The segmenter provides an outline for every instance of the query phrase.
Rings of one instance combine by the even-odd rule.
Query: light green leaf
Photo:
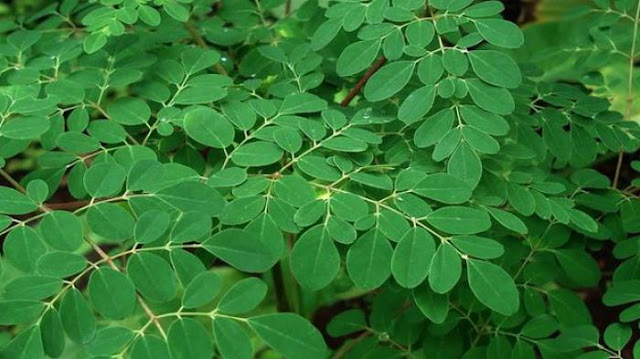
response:
[[[297,239],[291,253],[291,269],[298,282],[304,287],[313,290],[318,290],[328,286],[337,274],[340,268],[340,256],[338,250],[329,236],[329,232],[321,226],[315,226],[307,231]]]
[[[92,272],[88,285],[88,295],[92,305],[99,313],[108,318],[115,319],[124,319],[133,313],[136,303],[136,294],[134,286],[130,279],[122,273],[111,268],[102,267]]]
[[[258,141],[245,144],[236,149],[231,157],[232,161],[238,166],[253,167],[267,166],[277,162],[281,159],[283,152],[276,144],[269,142]]]
[[[484,261],[469,259],[467,262],[467,274],[470,288],[478,300],[492,310],[509,317],[518,311],[520,303],[518,291],[511,276],[500,267],[492,263]]]
[[[324,359],[327,355],[327,349],[321,334],[315,327],[304,318],[292,313],[275,313],[250,318],[246,321],[250,326],[266,344],[285,357],[292,358]]]
[[[348,250],[346,263],[347,271],[350,277],[356,285],[364,289],[370,290],[381,286],[391,274],[391,263],[393,254],[393,250],[389,242],[379,230],[372,230],[360,237]]]
[[[367,100],[373,102],[384,100],[394,95],[405,87],[409,81],[413,73],[415,66],[415,62],[411,61],[397,61],[384,66],[371,77],[367,82],[364,89],[364,93]]]
[[[221,284],[221,280],[219,276],[212,272],[203,272],[193,278],[193,279],[185,289],[182,301],[182,306],[185,308],[196,308],[204,305],[212,301],[219,291]]]
[[[133,255],[129,258],[126,269],[127,275],[141,294],[150,301],[159,302],[164,302],[173,299],[176,295],[177,285],[175,275],[168,263],[162,258],[157,255],[146,252],[141,252]]]
[[[196,320],[189,318],[180,318],[172,323],[167,334],[167,342],[172,359],[208,359],[212,358],[214,354],[213,349],[213,344],[205,328]]]
[[[338,58],[336,65],[336,71],[339,75],[344,77],[356,74],[368,68],[372,64],[376,57],[380,48],[381,41],[378,38],[373,40],[359,41],[351,44],[344,49]]]
[[[521,84],[522,80],[519,68],[513,59],[505,53],[491,50],[475,50],[469,52],[468,56],[474,71],[479,78],[492,85],[508,88],[516,88]]]
[[[461,266],[461,258],[452,245],[445,242],[440,245],[433,256],[429,269],[429,285],[434,292],[441,294],[449,292],[456,285],[460,278],[462,269]]]
[[[473,234],[482,232],[488,230],[491,226],[491,222],[489,216],[486,211],[467,207],[453,206],[439,208],[427,216],[427,221],[436,228],[451,234]]]
[[[261,280],[254,277],[249,277],[236,282],[223,296],[218,303],[217,308],[220,312],[231,315],[245,313],[257,307],[267,294],[268,286]]]
[[[225,148],[231,145],[234,138],[234,129],[230,122],[216,111],[208,107],[198,107],[186,113],[184,120],[184,127],[187,135],[198,143],[215,148]]]
[[[414,288],[424,281],[428,274],[431,260],[435,251],[435,247],[432,236],[425,230],[419,227],[415,227],[407,232],[398,243],[394,251],[391,264],[391,269],[394,277],[399,284],[406,288]]]

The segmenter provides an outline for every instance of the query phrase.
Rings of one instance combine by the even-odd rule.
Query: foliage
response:
[[[0,358],[250,358],[254,357],[317,358],[609,358],[640,357],[640,344],[630,342],[640,318],[640,181],[625,182],[620,173],[640,169],[624,155],[640,148],[640,129],[634,121],[640,6],[636,0],[597,0],[569,18],[527,28],[525,37],[517,25],[502,18],[502,2],[477,0],[265,1],[233,0],[65,0],[48,3],[32,13],[0,21],[0,154],[6,186],[0,186],[0,230],[3,237],[0,264]],[[597,327],[583,297],[589,288],[606,288],[603,304],[620,309],[619,321]],[[543,35],[567,22],[577,31],[570,39],[548,45]],[[605,274],[596,259],[610,253],[619,261]],[[598,164],[618,156],[615,173],[600,174]],[[610,69],[625,69],[623,85],[616,83]]]

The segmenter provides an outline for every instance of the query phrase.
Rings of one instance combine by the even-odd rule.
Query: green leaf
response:
[[[477,76],[484,81],[492,85],[508,88],[516,88],[521,84],[522,80],[519,68],[513,59],[509,56],[501,52],[490,50],[475,50],[469,52],[468,55],[473,69]]]
[[[52,308],[45,312],[40,322],[40,328],[42,344],[44,351],[49,357],[56,358],[62,354],[66,345],[66,340],[63,325],[58,311]]]
[[[209,239],[203,243],[204,248],[224,261],[236,268],[242,271],[259,273],[267,270],[275,264],[281,255],[272,248],[267,243],[263,243],[259,238],[255,238],[245,231],[234,228],[229,228],[215,234]]]
[[[553,252],[560,265],[571,280],[582,287],[591,287],[596,285],[600,281],[601,275],[600,269],[597,262],[585,251],[581,249],[556,249]]]
[[[180,318],[172,323],[167,334],[167,342],[172,359],[208,359],[212,358],[214,354],[213,349],[213,344],[209,335],[203,326],[195,320],[190,318]]]
[[[463,203],[469,200],[471,196],[471,192],[467,184],[463,181],[454,176],[443,173],[435,173],[437,174],[428,175],[414,187],[413,191],[418,194],[427,198],[448,204],[458,204]]]
[[[412,92],[403,102],[398,111],[398,118],[405,123],[412,123],[418,121],[430,111],[434,103],[436,91],[435,90],[435,86],[431,85],[426,85]]]
[[[413,299],[416,305],[427,318],[434,323],[439,324],[443,323],[447,317],[449,309],[448,295],[444,294],[439,294],[432,290],[428,284],[424,283],[413,290]]]
[[[192,74],[211,67],[215,65],[220,59],[220,55],[216,51],[209,49],[204,49],[196,47],[192,47],[180,53],[181,62],[186,74]],[[165,5],[171,1],[165,3]]]
[[[112,196],[120,192],[126,179],[126,172],[124,168],[116,163],[108,162],[104,162],[102,163],[94,164],[84,173],[84,186],[87,191],[93,198]]]
[[[429,285],[434,292],[441,294],[449,292],[456,285],[460,278],[462,269],[461,268],[461,258],[453,246],[445,242],[444,242],[436,250],[429,267]]]
[[[462,252],[470,256],[482,259],[492,259],[500,257],[504,254],[504,247],[498,242],[492,239],[470,235],[465,235],[461,236],[456,236],[451,239],[451,243]]]
[[[447,132],[451,129],[455,119],[455,114],[452,109],[446,109],[439,112],[425,120],[416,131],[414,134],[414,142],[418,148],[425,148],[435,144],[444,137]]]
[[[491,226],[491,222],[489,216],[485,211],[468,207],[456,206],[449,206],[440,208],[429,214],[426,218],[429,223],[438,229],[451,234],[473,234],[482,232],[488,230]]]
[[[326,357],[328,351],[321,334],[318,330],[305,319],[293,313],[274,313],[248,318],[247,323],[267,345],[285,357],[294,358],[298,358],[321,359]]]
[[[411,61],[397,61],[384,66],[371,77],[367,82],[364,89],[364,93],[367,100],[373,102],[384,100],[396,94],[406,86],[412,76],[415,66],[415,62]]]
[[[253,350],[251,341],[245,329],[232,319],[223,317],[218,317],[213,320],[213,332],[218,351],[224,359],[249,359],[253,358]]]
[[[318,96],[308,93],[295,93],[297,94],[292,94],[285,97],[279,110],[279,114],[282,115],[309,113],[319,112],[327,108],[327,102]]]
[[[274,140],[281,148],[290,153],[294,153],[298,151],[302,146],[302,138],[297,130],[289,127],[284,127],[277,130],[273,133]]]
[[[518,27],[513,23],[499,19],[482,19],[474,21],[479,32],[486,41],[494,45],[505,48],[512,49],[520,47],[524,42],[524,38],[522,33]]]
[[[95,336],[87,345],[87,352],[93,356],[108,356],[118,354],[135,335],[131,329],[120,326],[104,327],[98,331]]]
[[[59,278],[64,278],[81,272],[88,264],[85,258],[77,254],[63,251],[54,251],[43,255],[36,261],[36,268],[37,272],[43,275],[53,276]]]
[[[221,213],[226,203],[226,201],[218,191],[202,183],[196,182],[185,181],[159,191],[156,195],[158,198],[177,210],[184,212],[193,211],[205,213],[211,217],[216,216]]]
[[[0,186],[0,213],[17,215],[30,213],[38,208],[38,205],[28,197],[17,191],[8,187]]]
[[[204,213],[196,212],[185,212],[177,220],[171,232],[171,241],[175,243],[182,243],[196,241],[201,241],[210,235],[212,224],[211,218]]]
[[[374,61],[379,51],[381,42],[378,38],[373,40],[359,41],[351,44],[344,49],[338,58],[336,64],[336,72],[343,77],[354,75],[368,68]]]
[[[133,236],[134,220],[130,214],[121,206],[111,203],[101,203],[90,208],[87,212],[87,222],[90,228],[94,233],[107,239],[121,242]]]
[[[23,331],[11,340],[8,344],[4,346],[0,352],[0,357],[15,359],[45,359],[45,354],[43,351],[43,343],[41,337],[41,329],[37,326],[33,326],[28,329]]]
[[[509,212],[502,210],[494,208],[487,208],[491,216],[502,225],[506,228],[521,234],[525,234],[528,232],[528,228],[522,220],[515,215]]]
[[[49,130],[50,124],[46,117],[18,117],[6,122],[0,129],[0,137],[18,140],[32,140],[38,138]]]
[[[474,103],[484,110],[500,115],[509,115],[515,108],[514,100],[510,93],[506,89],[490,86],[477,79],[468,79],[466,82],[469,93]]]
[[[258,141],[254,141],[243,145],[237,148],[233,153],[231,157],[233,163],[239,166],[250,167],[257,167],[270,165],[279,161],[283,155],[283,151],[276,144],[268,142]]]
[[[604,333],[604,340],[607,345],[612,349],[616,351],[622,350],[627,344],[631,338],[632,333],[632,329],[628,326],[620,323],[614,323],[609,325],[606,329]]]
[[[107,109],[107,111],[109,118],[123,125],[138,125],[147,123],[151,115],[151,110],[147,103],[140,98],[126,97],[117,100],[110,105]]]
[[[130,355],[131,359],[170,359],[169,351],[166,342],[156,336],[152,335],[146,335],[141,337],[133,344]]]
[[[0,325],[13,325],[29,323],[38,317],[44,308],[44,304],[38,301],[24,300],[4,300],[0,302]]]
[[[291,269],[296,280],[304,287],[313,290],[318,290],[328,286],[337,274],[340,268],[340,256],[336,247],[331,239],[327,230],[320,226],[315,226],[307,231],[297,239],[291,253]]]
[[[467,259],[467,274],[470,288],[478,300],[492,310],[509,317],[518,311],[520,303],[518,291],[512,277],[500,267],[492,263],[478,260]]]
[[[196,308],[204,305],[212,301],[218,293],[221,285],[221,280],[219,276],[212,272],[203,272],[193,278],[193,279],[186,288],[182,300],[182,306],[185,308]]]
[[[139,220],[135,223],[134,232],[134,237],[137,243],[149,243],[158,239],[166,232],[169,227],[171,218],[166,212],[156,210],[152,210],[142,214],[138,219]]]
[[[74,251],[84,242],[84,231],[82,223],[73,213],[64,211],[52,211],[43,217],[38,228],[41,235],[45,242],[54,248],[65,251]]]
[[[407,232],[398,243],[394,251],[391,264],[391,269],[394,277],[401,286],[408,288],[413,288],[417,286],[425,280],[428,274],[430,263],[435,251],[435,247],[432,236],[425,230],[419,227],[415,227]]]
[[[35,270],[37,261],[47,252],[47,248],[40,238],[38,234],[33,228],[26,226],[20,226],[10,232],[3,242],[3,250],[5,257],[13,266],[22,271],[30,273]]]
[[[6,284],[4,288],[4,298],[11,300],[42,300],[55,294],[62,288],[62,282],[59,278],[35,275],[27,275],[15,279]]]
[[[215,148],[225,148],[231,145],[234,139],[235,132],[233,127],[229,121],[216,111],[208,107],[198,107],[186,113],[184,120],[184,128],[188,136],[195,141],[204,145]]]
[[[143,252],[132,255],[129,259],[127,265],[127,275],[131,280],[137,289],[143,296],[151,301],[158,302],[164,302],[173,299],[176,295],[176,279],[173,271],[167,262],[162,258],[154,254]]]
[[[84,298],[81,292],[76,289],[72,289],[66,293],[60,305],[60,314],[63,326],[69,338],[80,344],[86,344],[93,338],[96,332],[96,320],[87,302]]]
[[[374,289],[382,285],[391,274],[391,263],[393,254],[393,250],[387,239],[377,230],[372,230],[360,237],[348,250],[346,262],[347,271],[350,277],[357,286],[369,290]]]
[[[130,279],[122,273],[111,268],[102,267],[92,272],[88,285],[88,295],[92,305],[100,314],[108,318],[115,319],[123,319],[132,314],[135,308],[136,302],[136,294],[134,286]]]
[[[220,312],[232,315],[245,313],[257,307],[267,294],[268,286],[261,280],[254,277],[249,277],[236,282],[223,296],[218,303],[217,308]]]

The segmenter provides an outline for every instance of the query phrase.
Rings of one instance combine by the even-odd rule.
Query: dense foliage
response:
[[[0,20],[0,170],[4,182],[0,189],[0,359],[113,357],[138,359],[353,358],[640,358],[637,338],[640,315],[640,181],[629,173],[640,168],[627,154],[640,149],[636,72],[640,7],[638,0],[566,1],[579,6],[522,29],[502,17],[502,2],[477,0],[343,0],[339,1],[235,0],[61,0],[29,3]],[[593,306],[587,306],[592,288],[606,292],[596,299],[616,312],[614,320],[595,324]],[[613,161],[613,171],[597,171]]]

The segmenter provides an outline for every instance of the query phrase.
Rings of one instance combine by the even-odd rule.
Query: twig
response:
[[[372,334],[368,331],[363,331],[360,335],[353,339],[348,341],[336,351],[332,359],[340,359],[344,357],[356,344],[366,337]]]
[[[347,107],[353,99],[361,90],[367,82],[371,76],[377,72],[386,62],[386,58],[382,55],[377,62],[369,69],[356,85],[355,87],[351,89],[345,98],[341,101],[340,106]]]
[[[624,151],[621,150],[619,153],[616,167],[612,186],[615,190],[617,188],[620,176],[622,166],[624,157]]]
[[[197,44],[203,48],[208,48],[207,44],[203,38],[198,32],[194,25],[190,22],[188,20],[185,24],[186,27],[195,43]],[[216,70],[218,73],[223,75],[228,76],[228,74],[222,65],[219,62],[214,65]]]
[[[285,7],[284,12],[285,16],[289,15],[291,12],[291,0],[287,0],[285,4]]]
[[[17,190],[23,193],[26,193],[26,189],[21,185],[14,179],[13,180],[12,176],[2,169],[0,169],[0,175],[6,180]]]
[[[167,336],[162,326],[157,317],[150,308],[141,296],[137,296],[138,301],[146,315],[149,317],[151,322],[155,325],[162,336],[166,340]],[[120,268],[115,264],[110,256],[105,252],[94,242],[88,238],[86,240],[92,247],[97,254],[108,264],[116,271],[121,272]]]
[[[91,203],[91,201],[89,200],[79,200],[77,201],[68,202],[52,203],[46,203],[47,207],[51,209],[58,210],[73,210],[84,207],[85,206]]]

